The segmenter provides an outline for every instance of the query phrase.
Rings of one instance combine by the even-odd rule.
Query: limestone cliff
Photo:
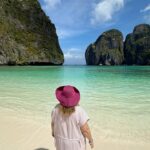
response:
[[[150,25],[148,24],[140,24],[136,26],[135,25],[133,32],[133,33],[128,34],[126,37],[125,42],[123,42],[123,37],[121,32],[115,29],[110,30],[105,32],[101,35],[99,37],[96,41],[95,43],[89,45],[85,53],[86,63],[88,65],[137,65],[150,65]]]
[[[150,65],[150,25],[146,24],[141,24],[139,25],[138,25],[134,28],[133,33],[128,34],[125,41],[124,48],[125,64],[130,65],[134,65],[132,64],[139,65]]]
[[[63,64],[64,60],[63,52],[62,51],[59,45],[58,38],[56,32],[55,26],[45,14],[40,5],[38,1],[39,0],[0,0],[0,65],[59,65]]]
[[[111,30],[105,32],[97,39],[95,43],[89,45],[87,49],[85,54],[86,62],[87,65],[118,65],[122,64],[123,60],[124,60],[123,47],[123,36],[121,32],[120,31],[115,29],[111,29]]]

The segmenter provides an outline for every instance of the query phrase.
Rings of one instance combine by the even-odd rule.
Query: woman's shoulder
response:
[[[78,106],[77,104],[76,109],[78,112],[82,112],[85,111],[83,107],[79,105]]]
[[[77,108],[77,115],[79,119],[79,122],[80,126],[84,125],[89,119],[89,117],[87,113],[84,109],[83,107],[79,106],[75,107]]]
[[[80,110],[82,108],[80,107],[82,106],[79,105],[75,106],[75,108],[76,110]]]

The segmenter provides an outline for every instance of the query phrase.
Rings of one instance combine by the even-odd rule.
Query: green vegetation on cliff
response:
[[[126,37],[125,42],[123,42],[123,37],[121,32],[116,29],[112,29],[105,32],[101,35],[99,37],[96,41],[95,43],[89,45],[85,53],[86,63],[88,65],[123,65],[121,64],[128,65],[150,65],[150,25],[148,24],[141,24],[134,27],[133,33],[128,34]]]
[[[0,0],[0,56],[0,64],[24,65],[33,64],[49,64],[58,65],[63,64],[64,60],[64,57],[61,48],[60,48],[56,31],[54,24],[51,23],[50,19],[46,16],[37,0],[3,0],[5,1]]]
[[[85,54],[86,60],[87,65],[118,65],[122,64],[124,58],[123,51],[123,36],[121,32],[120,31],[115,29],[112,29],[105,32],[101,35],[98,38],[94,44],[92,44],[89,46],[88,47]]]
[[[150,25],[146,24],[141,24],[139,25],[138,25],[134,28],[133,33],[128,34],[125,41],[124,48],[125,59],[125,63],[129,65],[135,64],[138,65],[150,65]]]

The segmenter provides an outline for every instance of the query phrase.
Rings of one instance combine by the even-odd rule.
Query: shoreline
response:
[[[0,124],[0,149],[6,150],[10,149],[11,150],[35,150],[39,148],[52,149],[54,149],[53,142],[53,138],[52,138],[50,133],[51,133],[50,125],[46,125],[28,118],[23,118],[22,115],[17,114],[13,113],[13,115],[8,113],[6,114],[0,113],[0,119],[1,117]]]
[[[1,118],[0,123],[0,149],[6,150],[10,149],[11,150],[35,150],[41,148],[45,149],[46,150],[55,150],[54,144],[54,140],[51,134],[50,120],[45,121],[47,122],[42,122],[35,120],[31,118],[23,118],[23,116],[14,111],[13,112],[9,112],[8,113],[6,109],[1,109],[0,118]],[[150,148],[150,143],[142,143],[130,141],[117,140],[113,139],[114,140],[108,140],[107,137],[103,137],[97,134],[98,133],[94,130],[93,126],[91,126],[91,130],[93,135],[95,147],[94,149],[97,150],[101,149],[104,150],[133,150],[149,150]],[[90,150],[90,148],[87,141],[87,150]]]

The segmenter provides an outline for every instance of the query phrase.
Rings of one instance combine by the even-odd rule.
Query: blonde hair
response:
[[[71,107],[65,107],[61,105],[59,105],[60,111],[61,112],[65,115],[69,115],[73,113],[74,111],[75,113],[75,106]]]

